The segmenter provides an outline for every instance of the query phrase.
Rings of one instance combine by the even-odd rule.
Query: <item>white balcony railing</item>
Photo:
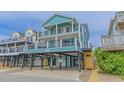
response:
[[[57,47],[56,47],[56,45],[53,45],[53,44],[50,45],[50,44],[47,45],[47,43],[42,44],[42,43],[34,43],[34,44],[28,44],[28,49],[46,49],[46,48],[59,48],[60,47],[61,48],[61,47],[67,47],[67,46],[75,46],[75,42],[62,42],[62,45],[59,44],[59,45],[57,44]],[[77,46],[79,46],[77,42]],[[62,46],[60,47],[60,46]]]
[[[32,38],[30,37],[23,37],[19,38],[11,38],[3,40],[0,40],[0,43],[4,43],[13,42],[19,42],[23,41],[32,42]]]
[[[112,35],[114,36],[106,35],[108,36],[103,36],[102,39],[102,48],[105,49],[123,49],[124,47],[124,35]]]
[[[0,51],[1,54],[4,53],[2,54],[7,53],[13,53],[20,52],[24,52],[25,48],[23,45],[22,47],[12,48],[1,48]]]
[[[57,30],[57,34],[56,31],[56,30],[50,32],[46,30],[44,32],[40,32],[39,35],[39,37],[49,36],[58,35],[69,33],[76,32],[78,31],[78,27],[74,27],[73,32],[71,28],[67,30],[61,29],[62,30]]]

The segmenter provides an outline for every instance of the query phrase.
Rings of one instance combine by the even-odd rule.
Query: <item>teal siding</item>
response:
[[[53,52],[59,52],[72,51],[76,51],[76,47],[74,46],[70,46],[61,48],[56,48],[42,49],[29,49],[25,52],[30,53],[40,53]]]
[[[64,21],[69,21],[71,19],[61,16],[55,16],[49,20],[48,21],[45,25],[44,23],[44,26],[51,25],[55,25],[56,24],[66,22]]]

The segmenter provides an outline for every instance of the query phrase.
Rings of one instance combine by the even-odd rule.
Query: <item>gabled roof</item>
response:
[[[54,25],[58,23],[60,23],[71,20],[75,20],[75,18],[63,16],[61,15],[56,14],[51,17],[45,22],[44,22],[42,26],[44,26],[47,25],[45,26],[50,25]]]
[[[12,34],[18,33],[20,35],[24,36],[24,34],[19,32],[15,32]]]
[[[29,27],[26,31],[26,32],[30,30],[31,31],[34,33],[38,33],[36,31],[30,28]]]

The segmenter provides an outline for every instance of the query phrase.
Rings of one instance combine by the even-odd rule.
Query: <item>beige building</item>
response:
[[[102,43],[102,49],[105,50],[115,51],[116,50],[124,50],[124,12],[118,12],[114,15],[116,16],[112,19],[111,19],[109,27],[109,30],[107,35],[103,35],[101,39]]]

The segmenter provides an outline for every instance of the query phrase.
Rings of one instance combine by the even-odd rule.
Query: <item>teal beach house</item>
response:
[[[61,15],[59,15],[55,14],[43,23],[41,26],[42,31],[41,32],[35,31],[31,29],[26,29],[28,30],[24,33],[18,32],[13,33],[12,38],[0,41],[0,58],[2,61],[2,65],[5,66],[15,67],[14,66],[25,68],[23,67],[30,67],[31,70],[33,68],[31,67],[39,66],[43,69],[47,67],[52,70],[55,68],[60,68],[58,69],[66,68],[77,67],[77,70],[81,70],[83,62],[82,61],[82,51],[84,50],[91,49],[90,37],[89,32],[88,25],[86,24],[81,24],[78,22],[77,22],[76,18],[72,17],[68,17]]]

